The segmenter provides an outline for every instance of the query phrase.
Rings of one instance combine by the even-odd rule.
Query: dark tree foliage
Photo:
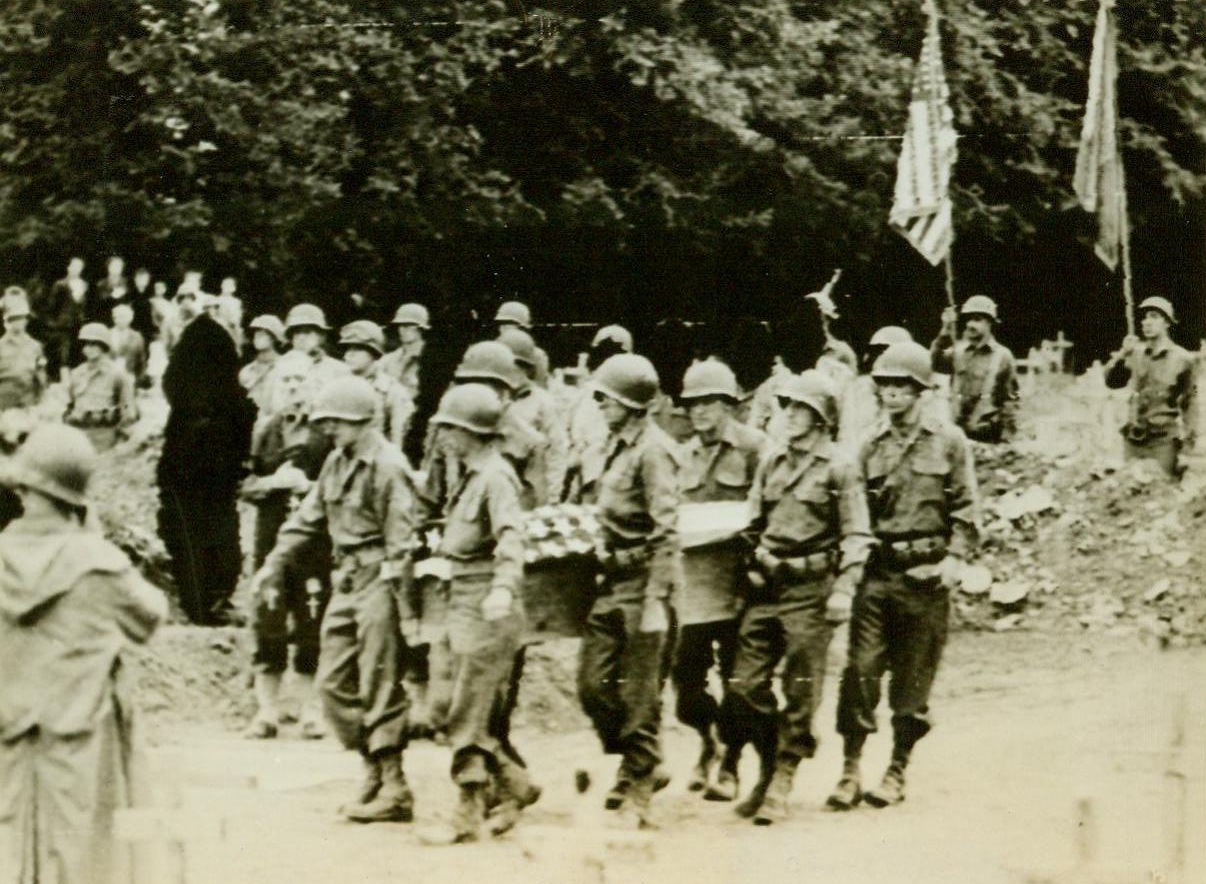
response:
[[[903,323],[923,338],[935,331],[944,279],[887,226],[899,142],[924,20],[917,0],[668,0],[453,3],[430,0],[11,0],[0,24],[0,254],[7,281],[48,281],[74,252],[96,260],[113,251],[169,277],[190,265],[239,276],[258,310],[313,298],[343,316],[355,291],[385,314],[402,298],[419,298],[465,339],[485,328],[498,301],[521,296],[547,321],[625,321],[643,342],[673,338],[675,364],[699,351],[726,353],[755,336],[748,318],[801,320],[799,300],[842,266],[842,328],[857,344],[882,323]],[[1063,328],[1092,356],[1116,341],[1123,325],[1119,284],[1092,256],[1093,223],[1072,202],[1071,187],[1097,0],[942,0],[944,49],[958,129],[956,276],[961,297],[982,290],[1003,302],[1005,340],[1019,348]],[[1187,316],[1187,338],[1201,336],[1206,234],[1206,4],[1166,0],[1119,0],[1122,134],[1133,225],[1136,291],[1167,293]],[[547,335],[557,360],[582,347],[590,329]],[[670,315],[698,323],[681,330],[657,323]]]

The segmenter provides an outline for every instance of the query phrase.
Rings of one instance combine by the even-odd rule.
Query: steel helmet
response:
[[[501,330],[497,340],[502,343],[510,349],[517,363],[531,367],[535,367],[538,361],[538,347],[529,333],[520,328],[508,327]]]
[[[775,397],[808,405],[828,426],[834,426],[838,421],[837,394],[832,381],[823,373],[812,368],[797,375],[791,375],[782,379],[778,385]]]
[[[630,331],[619,325],[610,325],[599,328],[591,342],[591,348],[597,347],[605,341],[611,341],[618,345],[623,352],[632,352],[634,345],[633,337]]]
[[[874,333],[869,341],[869,346],[879,346],[886,347],[893,344],[912,342],[913,338],[907,330],[899,326],[883,326]]]
[[[382,328],[374,322],[367,320],[356,320],[342,328],[339,340],[340,345],[346,347],[358,346],[372,351],[379,357],[385,353],[385,337]]]
[[[315,305],[306,303],[296,305],[289,310],[285,323],[286,332],[291,333],[299,328],[313,327],[325,331],[329,330],[323,311]]]
[[[524,328],[530,328],[532,323],[530,310],[527,305],[517,301],[509,301],[501,304],[496,313],[494,322],[503,322],[514,323]]]
[[[352,375],[344,375],[329,382],[319,391],[314,400],[310,416],[311,421],[331,419],[353,422],[363,422],[372,419],[376,413],[378,402],[378,395],[370,382],[358,376]]]
[[[469,383],[451,387],[441,399],[437,413],[432,419],[434,424],[457,427],[479,435],[490,436],[498,434],[503,408],[501,399],[494,389],[479,383]]]
[[[96,322],[84,324],[79,333],[78,340],[82,343],[95,343],[103,345],[107,349],[112,350],[112,340],[109,329],[103,324]]]
[[[404,303],[397,309],[392,320],[392,325],[410,325],[426,330],[430,329],[430,320],[428,308],[418,303]]]
[[[631,409],[644,410],[650,406],[659,391],[659,378],[653,364],[645,357],[634,354],[624,353],[611,356],[596,369],[592,381],[596,390]]]
[[[283,341],[285,336],[285,329],[283,324],[277,316],[270,314],[266,314],[255,317],[249,324],[249,328],[254,331],[259,330],[265,331],[271,335],[278,341]]]
[[[24,317],[27,318],[31,315],[31,311],[27,298],[22,292],[18,294],[6,295],[3,306],[3,317],[5,320]]]
[[[973,295],[961,306],[960,315],[966,317],[972,315],[982,315],[990,317],[994,322],[998,321],[998,309],[996,304],[991,298],[984,295]]]
[[[454,376],[457,381],[478,381],[489,380],[501,383],[512,389],[518,388],[521,384],[520,377],[521,373],[511,349],[499,341],[484,341],[472,345],[466,350]]]
[[[1176,324],[1177,322],[1172,304],[1167,299],[1157,296],[1153,296],[1143,300],[1139,306],[1139,311],[1140,315],[1147,310],[1154,310],[1160,312],[1166,317],[1170,324]]]
[[[680,399],[687,400],[720,397],[735,402],[740,399],[740,392],[734,372],[727,364],[714,358],[710,358],[691,365],[684,374]]]
[[[933,385],[933,374],[930,351],[916,342],[904,342],[890,345],[875,361],[871,373],[872,379],[910,379],[925,389]]]
[[[69,505],[79,507],[87,506],[87,491],[89,482],[95,468],[96,453],[87,435],[80,430],[63,424],[44,424],[32,430],[10,462],[0,472],[0,482],[11,487],[26,487]]]

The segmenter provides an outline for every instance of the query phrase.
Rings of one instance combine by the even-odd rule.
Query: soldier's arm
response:
[[[967,559],[978,546],[980,521],[977,483],[972,452],[966,437],[957,427],[947,427],[947,445],[951,466],[946,492],[948,517],[951,524],[951,533],[947,554],[960,559]]]
[[[1199,424],[1199,407],[1197,383],[1197,368],[1195,360],[1191,357],[1186,360],[1178,380],[1178,388],[1177,399],[1182,411],[1183,439],[1187,448],[1193,449],[1196,442],[1196,434]]]
[[[380,578],[396,583],[395,599],[399,607],[399,616],[405,620],[414,619],[414,607],[412,598],[414,554],[419,542],[417,527],[417,510],[418,496],[408,471],[403,464],[380,465],[378,474],[381,478],[378,495],[378,506],[383,520],[382,531],[386,557],[381,567]]]
[[[129,640],[140,644],[146,642],[161,623],[167,619],[169,605],[166,597],[162,591],[148,583],[132,565],[128,570],[114,575],[115,604],[114,611],[118,627]]]
[[[651,556],[649,581],[645,589],[646,600],[667,598],[674,587],[682,584],[682,567],[677,522],[679,500],[677,466],[670,451],[659,445],[646,445],[641,454],[640,469],[653,528],[649,537]]]
[[[766,527],[765,503],[763,494],[766,480],[766,476],[770,468],[770,456],[763,456],[759,461],[747,498],[747,508],[749,516],[748,526],[742,533],[742,537],[749,551],[757,548],[762,534]]]
[[[943,325],[942,329],[932,342],[930,346],[932,370],[942,373],[949,374],[953,372],[954,364],[954,355],[955,341],[953,333],[950,327]]]
[[[997,381],[996,398],[1001,417],[1002,438],[1006,442],[1015,435],[1017,428],[1017,416],[1020,396],[1015,361],[1011,353],[1006,352]]]
[[[321,494],[323,482],[331,462],[329,457],[318,480],[306,494],[298,507],[290,516],[279,532],[275,546],[266,558],[261,570],[267,582],[275,582],[279,580],[285,566],[295,558],[312,540],[327,534],[327,517]]]
[[[1128,359],[1120,352],[1112,355],[1110,359],[1106,364],[1104,378],[1107,387],[1111,389],[1119,389],[1128,385],[1132,375],[1132,368]]]
[[[524,567],[524,549],[523,516],[519,492],[519,483],[513,476],[500,473],[491,477],[487,490],[487,504],[492,534],[495,542],[492,589],[507,590],[517,597],[520,593]]]
[[[850,574],[848,578],[856,585],[860,582],[875,539],[872,533],[868,504],[861,469],[852,457],[837,457],[833,463],[834,469],[833,476],[839,526],[840,572]]]

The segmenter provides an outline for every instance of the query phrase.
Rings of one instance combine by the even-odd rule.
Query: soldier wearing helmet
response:
[[[31,314],[27,299],[23,296],[6,299],[3,308],[4,333],[0,338],[0,412],[13,408],[25,408],[33,406],[39,402],[48,382],[46,357],[41,343],[29,335],[27,329]]]
[[[500,332],[498,340],[511,350],[519,370],[519,385],[514,393],[514,399],[507,410],[512,417],[532,428],[544,437],[545,443],[535,454],[539,462],[533,465],[537,480],[533,485],[534,497],[532,503],[537,506],[560,501],[562,494],[568,462],[568,438],[564,420],[552,395],[535,381],[540,362],[540,351],[529,334],[517,328],[506,328]]]
[[[911,342],[913,337],[907,330],[899,326],[885,326],[875,331],[869,341],[863,358],[864,372],[848,384],[841,397],[841,417],[837,440],[844,444],[859,445],[876,424],[879,416],[879,407],[875,383],[869,372],[874,363],[889,345],[894,343]]]
[[[254,358],[239,371],[239,381],[262,415],[267,415],[271,408],[271,386],[268,381],[280,355],[280,351],[285,343],[285,327],[279,318],[271,314],[264,314],[254,318],[249,325]]]
[[[932,363],[935,371],[951,374],[951,417],[970,439],[992,443],[1009,442],[1016,432],[1016,415],[1019,394],[1014,357],[1011,352],[994,338],[993,330],[998,320],[997,304],[985,295],[973,295],[958,310],[964,327],[961,339],[955,340],[955,309],[949,306],[942,314],[942,330],[931,345]]]
[[[567,470],[563,497],[584,498],[584,489],[594,487],[602,469],[603,450],[607,437],[607,428],[589,383],[583,382],[574,392],[573,399],[568,409],[567,426],[568,451],[567,456]],[[599,329],[594,337],[586,357],[586,369],[593,372],[611,355],[633,352],[633,335],[625,328],[616,324]]]
[[[291,308],[286,317],[284,327],[290,350],[305,354],[309,358],[311,365],[306,387],[309,395],[313,397],[331,381],[349,373],[349,368],[345,363],[328,355],[325,346],[329,329],[323,311],[313,304],[301,303]],[[271,388],[276,385],[278,379],[275,371],[270,374],[266,382]]]
[[[314,484],[278,535],[277,543],[252,581],[252,595],[268,604],[280,589],[285,568],[316,538],[329,537],[333,552],[332,596],[322,619],[318,684],[329,725],[345,748],[358,750],[365,762],[365,781],[355,800],[342,810],[347,818],[358,822],[409,821],[413,818],[413,799],[402,768],[407,697],[400,681],[405,637],[415,635],[416,622],[410,599],[414,552],[418,541],[415,523],[416,493],[406,457],[371,425],[377,406],[377,394],[368,380],[348,375],[329,382],[313,401],[309,419],[324,426],[335,443]]]
[[[416,400],[419,394],[421,359],[425,346],[425,335],[431,328],[429,312],[425,306],[415,303],[404,303],[396,311],[391,322],[397,333],[398,347],[382,357],[379,371],[396,379],[407,391],[412,401]]]
[[[1126,458],[1153,458],[1170,477],[1178,478],[1183,472],[1182,456],[1195,448],[1198,411],[1194,356],[1171,340],[1170,328],[1177,321],[1172,304],[1164,297],[1149,297],[1139,304],[1141,340],[1129,335],[1106,365],[1106,385],[1115,389],[1131,385],[1128,420],[1122,428]]]
[[[578,685],[580,702],[601,740],[605,752],[622,756],[616,781],[606,800],[607,808],[632,811],[638,826],[651,826],[649,811],[652,791],[669,780],[657,774],[661,760],[659,699],[661,663],[668,625],[667,599],[682,580],[681,555],[677,530],[678,470],[675,442],[652,421],[649,411],[659,393],[659,376],[649,360],[634,354],[617,354],[609,358],[593,373],[592,384],[609,432],[597,494],[598,518],[602,533],[599,553],[602,570],[599,592],[587,617],[580,651]]]
[[[838,421],[836,392],[831,381],[819,371],[811,370],[785,378],[778,389],[786,441],[772,449],[761,465],[750,492],[751,523],[746,535],[752,554],[747,584],[747,606],[741,618],[736,661],[721,712],[721,733],[730,748],[752,743],[760,758],[760,778],[736,812],[762,826],[786,819],[796,769],[801,761],[814,755],[817,743],[811,720],[820,702],[827,650],[834,626],[846,619],[872,543],[864,489],[856,464],[842,456],[834,441]],[[781,686],[785,706],[778,708],[771,677],[782,660]]]
[[[343,350],[344,361],[354,375],[369,380],[379,396],[379,409],[373,423],[390,441],[401,449],[414,407],[414,402],[408,390],[395,377],[381,370],[381,360],[385,347],[385,335],[380,326],[369,320],[356,320],[341,329],[339,343]]]
[[[847,810],[863,799],[876,808],[900,803],[905,793],[905,770],[914,746],[931,728],[928,712],[929,695],[946,638],[951,592],[978,540],[978,504],[973,459],[963,431],[926,411],[919,397],[933,382],[930,353],[920,344],[900,343],[889,346],[871,369],[881,398],[882,421],[860,449],[859,465],[866,490],[876,547],[854,600],[846,668],[843,672],[837,711],[838,732],[843,736],[845,762],[842,777],[827,804],[834,810]],[[893,746],[890,764],[879,787],[863,794],[858,763],[868,734],[875,731],[881,679],[890,670],[889,704],[892,712]]]
[[[131,775],[140,775],[138,753],[133,752],[129,697],[122,664],[128,647],[145,643],[168,614],[167,599],[141,577],[124,553],[87,526],[88,488],[96,456],[83,432],[60,425],[45,425],[33,430],[0,479],[20,497],[24,513],[0,534],[0,647],[0,706],[4,715],[5,736],[0,752],[7,788],[4,807],[6,816],[18,821],[10,840],[13,853],[0,860],[14,881],[91,881],[134,860],[114,838],[115,815],[131,805]]]
[[[289,644],[295,647],[292,662],[302,693],[301,736],[316,739],[324,735],[321,710],[314,684],[320,647],[319,626],[330,595],[331,555],[329,537],[316,537],[283,568],[278,591],[261,593],[254,601],[250,623],[254,647],[252,661],[258,710],[245,735],[253,739],[276,738],[282,716],[278,704],[283,675],[289,661]],[[270,416],[257,427],[250,456],[252,478],[243,484],[242,495],[255,508],[254,567],[260,568],[273,548],[290,511],[316,479],[333,445],[328,435],[309,419],[310,402],[305,390],[311,362],[305,354],[294,351],[276,360],[279,376],[275,390],[279,400],[271,405]]]
[[[87,323],[81,330],[78,337],[84,356],[84,362],[70,371],[67,384],[68,402],[64,417],[65,423],[82,429],[98,451],[108,450],[116,441],[119,429],[132,425],[138,418],[133,379],[111,356],[111,331],[99,323]]]
[[[448,738],[453,751],[451,774],[460,794],[450,837],[456,843],[477,841],[486,822],[487,796],[496,804],[490,820],[490,834],[501,834],[516,824],[520,811],[540,794],[530,783],[526,769],[507,752],[508,736],[496,711],[500,696],[504,693],[525,628],[520,592],[523,576],[523,519],[518,476],[496,446],[502,429],[503,403],[492,387],[470,381],[453,387],[446,393],[432,422],[440,427],[442,443],[461,466],[463,478],[445,504],[438,554],[451,562],[447,623],[452,688],[447,717]]]
[[[530,309],[526,304],[518,301],[508,301],[499,306],[494,318],[495,326],[500,336],[508,329],[515,329],[530,334],[532,327],[532,317]],[[549,371],[549,359],[547,353],[537,346],[533,355],[534,379],[542,388],[547,382]]]
[[[740,604],[735,583],[717,586],[682,585],[672,600],[676,631],[670,677],[675,687],[677,717],[700,734],[701,752],[688,785],[688,791],[703,792],[711,800],[734,800],[739,754],[724,751],[716,731],[718,704],[708,690],[710,669],[717,665],[722,687],[728,683],[737,646],[737,616]],[[745,501],[766,442],[764,434],[739,422],[735,414],[741,395],[733,369],[717,359],[697,362],[685,371],[680,397],[694,433],[681,445],[681,488],[684,502]],[[715,782],[711,772],[723,757]]]

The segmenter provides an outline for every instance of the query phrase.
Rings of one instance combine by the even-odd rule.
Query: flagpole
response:
[[[945,275],[945,287],[948,305],[953,308],[956,304],[954,290],[954,277],[952,257],[953,243],[948,248],[944,259]]]

